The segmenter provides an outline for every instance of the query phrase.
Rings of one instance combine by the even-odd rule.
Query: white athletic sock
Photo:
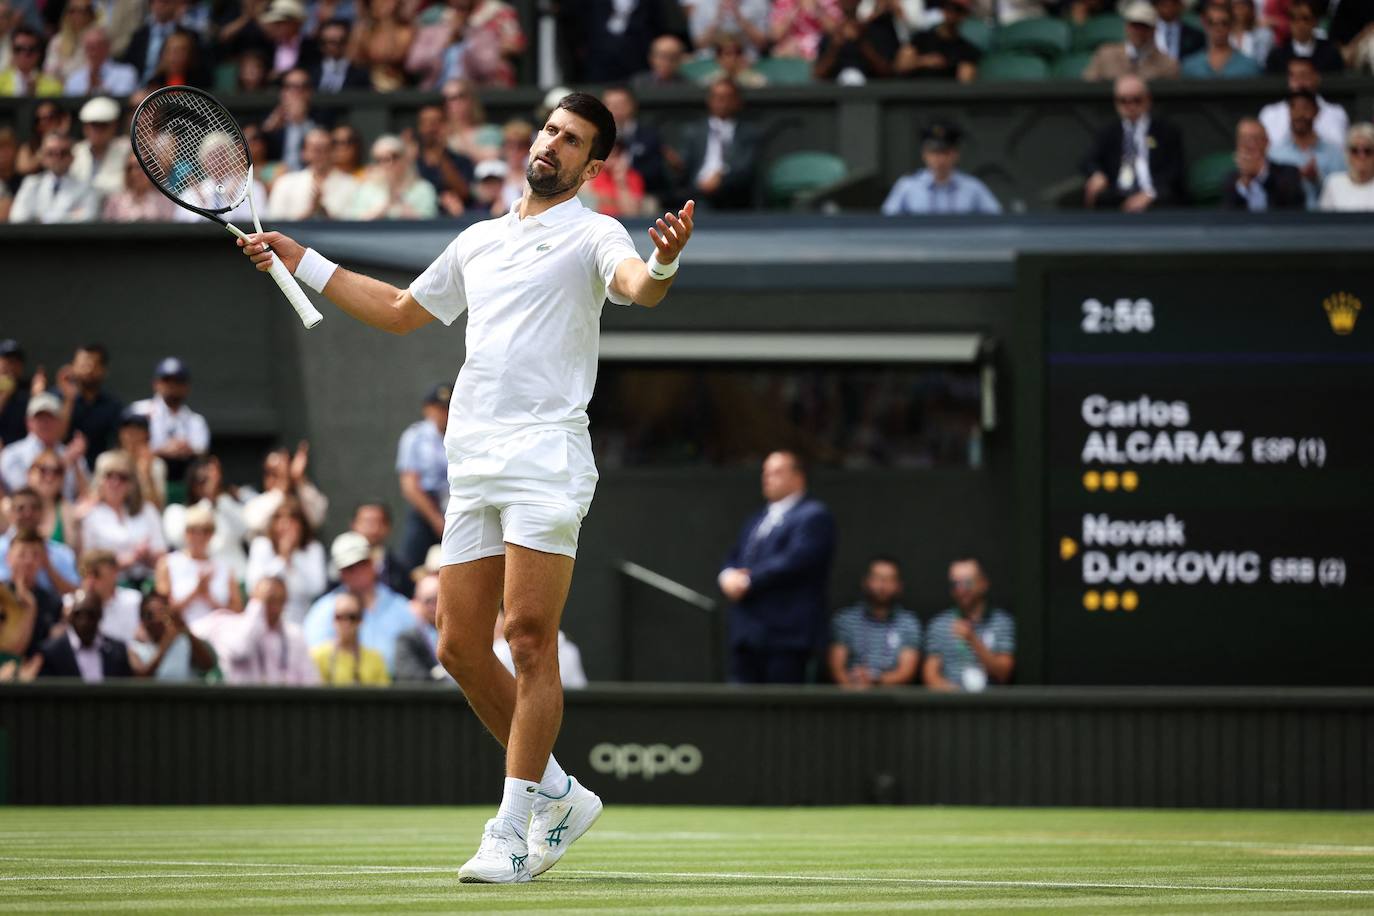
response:
[[[533,804],[539,784],[535,782],[508,777],[504,781],[503,799],[497,815],[513,828],[522,839],[526,837]]]
[[[554,756],[551,754],[539,785],[539,794],[553,799],[562,798],[571,788],[571,781]]]

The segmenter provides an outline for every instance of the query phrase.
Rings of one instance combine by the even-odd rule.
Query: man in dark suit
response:
[[[657,131],[651,126],[639,121],[637,100],[632,90],[624,86],[612,86],[603,91],[602,100],[616,122],[618,141],[630,156],[630,165],[644,179],[645,191],[663,200],[669,196],[670,184],[667,172],[662,141]]]
[[[316,90],[323,93],[332,93],[351,90],[367,90],[372,87],[369,72],[352,63],[347,56],[347,45],[350,29],[349,23],[341,19],[333,19],[321,26],[319,33],[319,44],[320,58],[309,70],[311,82]]]
[[[1158,21],[1155,28],[1156,43],[1161,51],[1178,61],[1204,49],[1206,45],[1206,36],[1203,31],[1182,21],[1183,4],[1181,0],[1155,0],[1155,6],[1158,17]]]
[[[1337,46],[1329,39],[1320,37],[1315,34],[1318,17],[1312,0],[1293,0],[1289,7],[1290,39],[1270,50],[1266,63],[1266,71],[1272,74],[1283,75],[1287,73],[1288,62],[1295,57],[1310,58],[1317,70],[1323,73],[1340,73],[1345,67],[1345,62]]]
[[[177,21],[177,0],[148,0],[148,19],[135,30],[120,61],[132,65],[138,71],[140,84],[146,83],[153,75],[157,68],[163,46],[170,35],[180,30]]]
[[[1307,200],[1300,171],[1296,167],[1274,163],[1267,158],[1269,144],[1266,131],[1258,120],[1247,117],[1238,123],[1236,135],[1236,169],[1229,173],[1224,184],[1223,208],[1259,212],[1278,209],[1305,209]]]
[[[92,593],[86,593],[75,603],[69,615],[67,631],[44,642],[39,650],[43,660],[38,676],[77,678],[89,683],[97,683],[109,678],[133,676],[127,648],[123,642],[104,636],[98,631],[102,615],[102,607],[99,597]]]
[[[1096,136],[1091,149],[1083,164],[1083,172],[1088,176],[1084,187],[1085,203],[1088,208],[1117,209],[1127,212],[1142,212],[1153,207],[1179,204],[1182,200],[1185,165],[1181,138],[1178,130],[1168,123],[1151,116],[1152,101],[1147,84],[1137,75],[1124,75],[1114,82],[1114,101],[1119,118],[1103,127]]]
[[[411,600],[410,607],[416,622],[414,627],[401,633],[397,638],[395,647],[393,681],[424,682],[448,681],[449,677],[437,660],[436,652],[438,637],[436,621],[439,587],[439,576],[429,573],[414,583],[414,596]]]
[[[835,543],[835,524],[827,506],[806,494],[806,473],[796,452],[778,451],[767,456],[762,471],[762,491],[769,505],[748,520],[717,577],[721,590],[731,602],[729,622],[730,678],[735,683],[802,683],[807,679],[809,666],[826,640],[828,583]]]
[[[741,91],[733,81],[722,77],[709,87],[707,98],[708,118],[689,127],[683,136],[683,199],[696,199],[697,205],[717,209],[744,209],[752,202],[761,135],[758,128],[738,119],[742,104]]]

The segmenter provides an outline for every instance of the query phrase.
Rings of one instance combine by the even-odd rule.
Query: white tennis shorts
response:
[[[449,450],[449,497],[442,540],[442,565],[452,565],[503,554],[506,542],[538,551],[575,557],[581,522],[589,510],[598,477],[587,432],[559,429],[543,429],[488,441],[479,448]]]

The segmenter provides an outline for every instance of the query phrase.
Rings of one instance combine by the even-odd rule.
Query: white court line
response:
[[[904,878],[864,876],[729,873],[719,872],[638,872],[562,869],[559,874],[589,877],[609,877],[634,879],[788,881],[807,883],[867,883],[935,887],[985,887],[1063,890],[1134,890],[1319,895],[1374,896],[1374,890],[1353,889],[1283,888],[1248,886],[969,879]],[[358,866],[304,866],[295,871],[274,871],[253,875],[238,873],[109,875],[76,875],[0,876],[0,881],[128,880],[165,880],[183,878],[296,877],[336,877],[367,874],[428,874],[451,871],[446,867]],[[224,863],[226,867],[255,867],[238,863]]]
[[[608,877],[731,880],[755,880],[844,883],[879,883],[927,886],[957,886],[1058,889],[1205,891],[1280,894],[1326,894],[1374,896],[1374,890],[1348,889],[1283,888],[1205,885],[1036,881],[1024,880],[946,879],[899,878],[866,876],[834,876],[812,875],[690,872],[626,872],[565,869],[560,874]]]

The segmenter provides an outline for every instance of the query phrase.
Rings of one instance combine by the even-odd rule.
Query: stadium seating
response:
[[[1195,160],[1189,167],[1187,175],[1187,190],[1194,205],[1203,206],[1214,206],[1220,202],[1224,193],[1223,183],[1227,175],[1234,167],[1234,154],[1230,152],[1219,152]]]
[[[1071,31],[1068,25],[1062,20],[1046,17],[1040,17],[1021,21],[999,28],[994,34],[994,46],[997,52],[1020,52],[1038,55],[1049,60],[1067,51],[1070,47]]]
[[[979,64],[978,77],[980,81],[1036,81],[1048,78],[1050,71],[1049,66],[1042,57],[1032,54],[1013,52],[993,52],[984,57]]]
[[[843,181],[847,175],[847,168],[844,160],[834,154],[815,151],[805,151],[786,154],[774,161],[767,171],[765,182],[765,195],[767,204],[772,207],[788,207],[809,192],[814,192]]]
[[[1091,52],[1103,44],[1122,41],[1124,36],[1124,19],[1116,14],[1103,14],[1094,17],[1073,30],[1072,47],[1073,51]]]
[[[685,79],[691,82],[699,82],[710,74],[719,69],[715,59],[703,58],[686,61],[679,68],[680,75]]]
[[[765,77],[770,85],[798,85],[810,83],[813,79],[811,63],[805,60],[793,58],[763,58],[754,63],[753,70]]]
[[[1051,66],[1051,76],[1058,79],[1081,79],[1094,54],[1090,51],[1071,51],[1055,59]]]
[[[990,26],[985,20],[969,18],[960,25],[960,35],[976,47],[985,52],[992,48],[992,31]]]

